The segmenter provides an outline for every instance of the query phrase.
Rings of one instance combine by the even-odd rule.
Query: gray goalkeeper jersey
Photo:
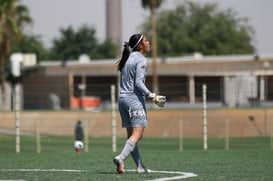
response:
[[[148,96],[151,92],[145,85],[145,81],[147,68],[147,60],[144,56],[144,55],[139,52],[136,51],[131,53],[124,67],[122,68],[120,80],[120,97],[126,97],[131,95],[135,95],[138,97]]]

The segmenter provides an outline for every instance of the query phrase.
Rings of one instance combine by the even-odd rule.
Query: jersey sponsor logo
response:
[[[146,116],[145,111],[142,109],[136,110],[132,110],[130,106],[128,113],[129,111],[129,114],[130,118],[135,117],[142,117]]]

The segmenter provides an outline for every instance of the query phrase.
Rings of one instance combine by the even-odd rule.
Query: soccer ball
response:
[[[78,141],[78,140],[74,142],[74,147],[76,152],[79,153],[83,150],[84,146],[84,145],[82,141]]]

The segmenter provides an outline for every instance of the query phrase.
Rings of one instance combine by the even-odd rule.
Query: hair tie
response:
[[[125,40],[124,44],[124,48],[130,51],[131,53],[132,51],[132,49],[130,47],[129,42],[126,42]]]
[[[125,41],[124,43],[124,47],[128,47],[129,45],[129,43]]]

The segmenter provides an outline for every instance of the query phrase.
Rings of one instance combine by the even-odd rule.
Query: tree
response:
[[[24,37],[23,41],[16,43],[15,42],[12,46],[12,52],[21,52],[26,53],[24,52],[31,53],[35,53],[37,56],[38,60],[47,60],[49,57],[49,52],[44,46],[42,41],[38,35],[24,35]]]
[[[153,92],[157,93],[159,92],[158,83],[157,68],[156,64],[157,52],[157,42],[156,37],[157,39],[156,32],[156,26],[155,13],[155,9],[159,8],[162,2],[162,0],[142,0],[142,4],[143,8],[149,8],[151,13],[150,19],[152,28],[152,46],[153,64]]]
[[[118,46],[111,41],[113,40],[107,39],[106,40],[97,46],[95,50],[92,54],[94,58],[101,59],[115,58],[116,57],[116,53],[118,48]]]
[[[117,47],[109,40],[104,41],[102,44],[99,44],[97,39],[96,37],[96,33],[95,29],[91,28],[86,25],[84,25],[80,27],[78,31],[75,31],[70,25],[67,29],[62,28],[60,29],[61,35],[62,36],[58,39],[54,39],[53,42],[53,46],[51,50],[51,59],[68,60],[78,59],[81,54],[86,54],[95,59],[100,58],[98,59],[107,58],[114,58],[116,55],[116,49]]]
[[[1,85],[2,101],[3,109],[7,109],[6,98],[5,82],[6,74],[5,68],[6,66],[6,61],[11,52],[11,46],[13,42],[17,42],[22,41],[23,37],[21,29],[25,24],[30,23],[31,23],[31,19],[28,14],[28,10],[25,6],[17,4],[17,0],[1,0],[0,3],[0,73]]]
[[[189,1],[185,1],[185,3],[177,6],[176,10],[166,10],[161,12],[157,19],[158,47],[159,55],[163,57],[170,56],[178,56],[190,54],[195,52],[199,52],[205,55],[243,54],[253,53],[255,49],[251,43],[254,32],[251,26],[247,24],[249,19],[245,18],[238,18],[236,13],[231,9],[229,9],[222,11],[217,10],[217,4],[210,3],[202,5]],[[143,31],[148,32],[150,28],[148,21],[143,24]]]

